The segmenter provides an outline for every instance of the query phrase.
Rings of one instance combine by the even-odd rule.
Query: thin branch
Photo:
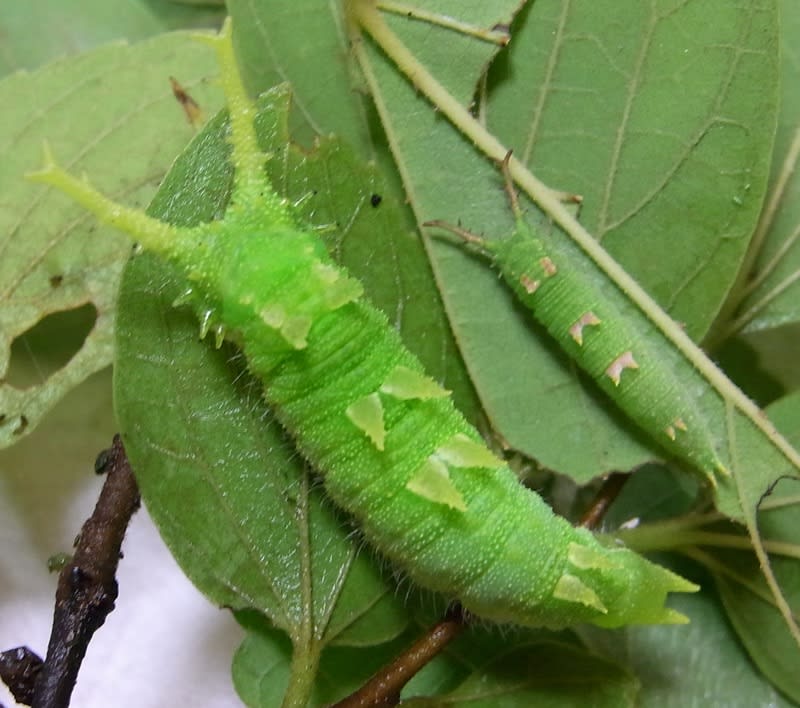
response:
[[[398,704],[400,700],[400,694],[405,685],[452,641],[461,633],[467,622],[466,614],[460,605],[453,605],[442,621],[430,628],[428,632],[394,660],[377,673],[358,690],[334,705],[330,708],[389,708]]]
[[[111,448],[102,452],[95,463],[95,472],[108,473],[93,514],[84,524],[77,542],[73,559],[61,571],[58,582],[52,629],[46,658],[43,664],[29,649],[22,647],[2,653],[4,668],[11,668],[9,675],[17,677],[17,684],[10,686],[5,672],[1,675],[19,702],[29,703],[35,708],[63,708],[68,706],[81,664],[92,636],[113,609],[118,592],[115,576],[125,531],[132,515],[140,505],[139,492],[118,434]],[[27,700],[21,700],[14,688],[21,690]],[[31,668],[25,676],[24,662],[29,662]]]
[[[606,478],[592,503],[584,513],[580,520],[578,526],[596,530],[609,508],[621,491],[628,479],[630,475],[617,472],[609,474]]]

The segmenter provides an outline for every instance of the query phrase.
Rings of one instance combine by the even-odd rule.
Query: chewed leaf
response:
[[[89,169],[105,190],[137,203],[147,203],[158,180],[193,134],[171,92],[166,76],[178,75],[205,109],[212,113],[221,105],[220,92],[203,80],[217,72],[211,52],[178,32],[130,46],[108,46],[48,65],[32,73],[13,75],[0,82],[0,98],[4,107],[4,129],[16,138],[7,142],[0,163],[0,189],[3,195],[0,222],[0,380],[8,370],[13,341],[51,313],[68,310],[90,303],[97,312],[96,321],[79,352],[60,370],[23,390],[0,382],[0,447],[12,444],[35,428],[42,416],[70,389],[112,361],[115,301],[121,269],[130,252],[130,245],[105,226],[101,237],[94,222],[86,219],[80,209],[52,190],[23,180],[23,174],[39,165],[42,141],[46,138],[71,171]],[[77,121],[72,119],[76,103],[88,107]],[[132,145],[148,145],[148,150],[131,149]]]

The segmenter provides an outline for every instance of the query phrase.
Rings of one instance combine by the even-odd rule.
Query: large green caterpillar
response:
[[[198,315],[202,337],[212,331],[218,346],[226,338],[241,346],[252,372],[263,381],[266,399],[305,457],[323,474],[327,493],[359,522],[366,538],[421,585],[459,599],[468,610],[489,619],[556,628],[586,622],[612,627],[630,623],[675,623],[686,618],[663,605],[668,592],[694,592],[694,585],[623,547],[605,544],[585,529],[576,529],[549,509],[539,496],[521,486],[509,468],[486,448],[479,436],[455,408],[447,392],[426,374],[382,313],[363,298],[361,284],[333,262],[318,236],[298,224],[288,204],[270,187],[263,174],[265,155],[260,152],[252,122],[256,110],[243,89],[234,57],[228,20],[218,38],[205,38],[217,49],[230,113],[234,190],[223,219],[191,228],[178,228],[112,202],[56,165],[46,149],[44,168],[30,177],[59,188],[108,223],[133,236],[145,248],[179,266],[191,285],[182,301]]]
[[[593,287],[591,281],[565,263],[553,259],[547,246],[525,219],[519,205],[508,169],[509,153],[501,165],[507,191],[516,219],[515,229],[508,237],[493,241],[485,240],[458,227],[439,221],[427,222],[427,226],[441,227],[458,235],[488,257],[521,301],[556,340],[567,354],[586,371],[611,398],[661,446],[704,474],[711,484],[716,484],[715,474],[729,474],[718,456],[706,426],[693,412],[694,408],[677,376],[661,361],[658,355],[607,299]]]

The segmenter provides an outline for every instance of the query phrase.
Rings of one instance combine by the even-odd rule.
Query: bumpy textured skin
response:
[[[360,284],[332,261],[319,237],[296,224],[290,209],[265,181],[252,123],[253,108],[241,87],[230,42],[230,22],[214,40],[223,68],[223,83],[231,109],[233,159],[236,171],[234,194],[223,220],[189,229],[172,227],[110,202],[84,182],[74,179],[50,161],[32,177],[59,187],[108,222],[132,234],[145,249],[155,251],[183,268],[192,287],[185,299],[197,312],[202,332],[231,339],[243,348],[252,371],[263,381],[266,398],[307,459],[323,474],[328,495],[357,519],[367,540],[421,585],[459,599],[469,611],[493,620],[556,628],[589,621],[603,626],[686,621],[682,615],[663,606],[667,593],[693,591],[694,585],[622,547],[606,547],[588,531],[574,528],[553,513],[537,495],[521,486],[512,472],[486,449],[477,433],[454,407],[447,393],[425,375],[419,362],[404,346],[384,315],[362,297]]]
[[[679,379],[660,359],[658,355],[606,298],[596,291],[587,280],[567,266],[550,258],[546,246],[519,215],[516,229],[510,237],[484,245],[497,267],[516,294],[561,346],[601,387],[620,407],[664,448],[702,472],[715,485],[715,474],[727,474],[718,457],[704,422],[696,416]]]

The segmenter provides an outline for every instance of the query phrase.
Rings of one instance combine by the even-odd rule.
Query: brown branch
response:
[[[33,699],[35,682],[43,663],[41,658],[27,647],[18,647],[0,653],[0,678],[9,689],[16,702],[25,705],[30,705]]]
[[[129,520],[140,504],[138,489],[118,434],[111,448],[100,453],[95,464],[96,473],[108,473],[93,514],[84,524],[77,542],[73,559],[60,572],[57,588],[53,622],[45,663],[32,661],[33,670],[24,675],[21,662],[39,658],[24,647],[3,653],[13,665],[14,656],[19,656],[18,666],[11,666],[9,674],[19,679],[14,687],[9,686],[16,697],[15,687],[24,695],[27,689],[30,703],[35,708],[62,708],[68,706],[81,664],[92,636],[113,609],[118,591],[115,577],[122,543]]]
[[[356,691],[332,706],[330,708],[389,708],[398,704],[400,700],[400,694],[405,685],[452,641],[461,633],[467,622],[466,612],[457,604],[451,607],[442,621],[430,628],[428,632],[388,665],[384,667]]]
[[[603,483],[595,498],[580,520],[578,526],[593,529],[597,528],[613,502],[617,497],[621,491],[629,477],[628,474],[616,472],[609,474]]]

